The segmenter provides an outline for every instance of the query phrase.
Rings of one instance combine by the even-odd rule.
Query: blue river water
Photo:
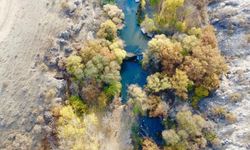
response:
[[[136,3],[135,0],[116,0],[118,7],[122,9],[125,15],[125,27],[120,31],[119,35],[121,39],[125,42],[125,50],[128,52],[137,53],[135,54],[141,53],[147,48],[147,44],[150,39],[144,35],[142,33],[137,23],[137,16],[136,14],[139,3]],[[130,84],[136,84],[142,87],[146,84],[146,79],[148,74],[142,67],[138,60],[130,60],[128,61],[124,61],[122,65],[121,75],[122,79],[122,90],[121,94],[124,104],[127,100],[127,89]],[[138,134],[152,138],[158,145],[162,145],[163,143],[161,136],[161,133],[164,127],[161,123],[161,118],[150,118],[145,116],[141,116],[138,121],[140,129]]]

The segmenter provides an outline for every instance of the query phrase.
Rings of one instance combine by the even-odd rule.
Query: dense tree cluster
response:
[[[183,35],[174,39],[170,39],[163,35],[158,35],[150,41],[148,45],[148,49],[145,54],[143,65],[146,67],[151,67],[156,72],[162,72],[151,75],[148,79],[148,83],[147,87],[154,92],[159,92],[159,90],[169,89],[173,89],[176,91],[176,95],[184,99],[188,99],[188,89],[194,85],[195,93],[194,101],[195,100],[205,96],[208,96],[208,92],[215,90],[219,87],[220,81],[220,77],[227,69],[224,58],[221,56],[217,46],[217,43],[213,27],[209,26],[202,29],[202,33],[200,33],[198,29],[194,29],[189,35]],[[160,87],[163,85],[169,85],[166,87]],[[160,84],[159,81],[163,81]],[[192,33],[196,35],[192,35]]]
[[[120,81],[121,77],[120,76],[120,69],[121,69],[120,65],[125,57],[126,53],[123,49],[123,45],[122,41],[116,38],[111,42],[105,39],[98,39],[86,42],[83,48],[74,55],[69,56],[66,61],[66,66],[67,70],[76,81],[81,81],[78,86],[80,87],[80,93],[81,98],[85,100],[87,104],[97,104],[100,98],[104,104],[107,100],[103,94],[105,93],[107,97],[112,97],[120,93],[121,86]]]
[[[218,144],[218,139],[211,129],[209,122],[205,121],[200,115],[194,114],[188,110],[182,110],[177,113],[176,117],[177,127],[168,129],[162,132],[163,139],[165,140],[166,144],[165,150],[170,150],[180,149],[184,150],[189,149],[195,150],[204,149],[209,143],[212,144]]]

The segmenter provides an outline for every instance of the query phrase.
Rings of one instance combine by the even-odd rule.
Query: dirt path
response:
[[[40,71],[39,63],[42,59],[42,56],[44,52],[49,45],[49,37],[54,37],[58,32],[64,28],[65,24],[58,16],[58,8],[52,5],[52,0],[38,0],[40,1],[28,0],[22,1],[18,0],[0,0],[0,136],[0,149],[12,149],[16,148],[21,149],[32,149],[42,137],[42,127],[37,123],[43,119],[37,120],[37,116],[42,115],[48,107],[46,103],[44,103],[44,91],[49,88],[55,86],[61,85],[47,74],[45,74]]]

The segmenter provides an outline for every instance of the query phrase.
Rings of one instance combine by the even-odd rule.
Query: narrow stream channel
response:
[[[120,38],[125,42],[125,50],[132,53],[139,54],[143,52],[147,48],[147,44],[150,39],[144,35],[142,33],[137,23],[137,16],[136,14],[139,3],[136,3],[135,0],[116,0],[117,4],[123,11],[125,15],[125,27],[121,30],[120,34]],[[128,61],[124,61],[122,65],[122,69],[121,73],[122,79],[122,90],[121,94],[123,102],[126,103],[127,99],[127,89],[130,84],[136,84],[142,87],[146,84],[146,80],[148,73],[141,67],[140,61],[136,60],[130,60]],[[153,139],[158,145],[162,145],[161,133],[164,128],[161,122],[161,118],[152,118],[141,116],[138,121],[139,125],[139,135],[149,137]]]

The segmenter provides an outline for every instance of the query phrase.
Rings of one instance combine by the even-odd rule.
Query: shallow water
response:
[[[137,16],[136,14],[139,3],[137,3],[133,0],[117,0],[117,5],[122,9],[125,14],[125,27],[120,32],[120,37],[125,43],[125,50],[128,52],[137,53],[135,54],[141,53],[147,48],[147,44],[150,39],[142,34],[141,30],[137,23]],[[122,65],[121,78],[122,76],[122,90],[121,94],[124,104],[127,100],[127,89],[130,84],[136,84],[142,87],[146,84],[146,80],[148,73],[144,70],[143,69],[140,63],[140,61],[136,60],[131,60],[127,61],[124,61]],[[152,138],[157,144],[162,145],[162,142],[161,133],[164,128],[162,124],[161,123],[161,118],[160,118],[139,117],[138,121],[140,129],[138,134],[144,136]]]

